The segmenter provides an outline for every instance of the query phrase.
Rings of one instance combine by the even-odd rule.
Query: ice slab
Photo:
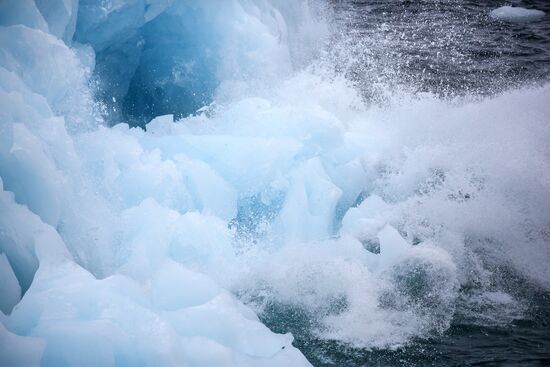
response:
[[[21,288],[7,257],[6,257],[5,253],[0,253],[0,293],[2,296],[0,299],[0,310],[5,314],[9,314],[13,308],[19,301],[21,297]]]
[[[534,9],[529,9],[520,7],[504,6],[499,8],[495,9],[490,12],[490,16],[495,19],[507,22],[516,23],[526,23],[540,20],[545,17],[545,12],[540,10]]]

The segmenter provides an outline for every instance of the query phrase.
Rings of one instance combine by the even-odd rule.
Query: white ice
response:
[[[502,6],[502,7],[495,9],[490,12],[490,16],[495,19],[508,22],[517,23],[525,23],[537,21],[541,20],[545,16],[545,12],[535,9],[530,9],[519,7],[506,6]]]

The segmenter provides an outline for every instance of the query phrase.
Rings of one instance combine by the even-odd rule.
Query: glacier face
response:
[[[163,92],[186,99],[170,101],[171,106],[196,103],[186,97],[192,88],[199,94],[203,84],[212,89],[213,68],[222,71],[222,67],[199,58],[211,48],[215,58],[218,38],[227,30],[213,27],[225,23],[207,14],[234,15],[225,25],[247,21],[259,29],[258,36],[269,40],[271,29],[236,2],[174,3],[168,1],[84,2],[60,1],[2,1],[0,73],[1,117],[0,173],[2,180],[0,231],[1,310],[0,365],[87,366],[188,365],[192,366],[231,365],[310,365],[291,344],[293,336],[274,334],[258,320],[257,316],[214,279],[235,256],[232,231],[226,225],[236,214],[237,191],[206,163],[180,154],[175,160],[163,158],[158,150],[146,148],[147,139],[135,130],[102,127],[106,112],[102,98],[108,90],[110,100],[121,100],[120,108],[159,86],[153,85],[139,86],[140,80],[162,82]],[[262,47],[282,48],[283,43],[251,43],[252,50],[243,45],[242,56],[265,53]],[[189,26],[169,39],[170,29],[179,29],[182,24]],[[188,46],[190,41],[209,43],[204,48]],[[163,108],[137,101],[157,112]],[[243,24],[235,24],[235,31],[244,32]],[[199,68],[183,75],[186,67]]]
[[[326,32],[321,24],[309,19],[308,7],[302,2],[294,4],[287,2],[275,7],[268,1],[253,2],[243,1],[203,1],[199,2],[183,1],[109,1],[100,7],[96,0],[79,2],[78,20],[73,42],[90,45],[95,49],[96,63],[94,80],[105,109],[103,116],[113,123],[128,122],[132,125],[142,126],[158,115],[175,114],[177,118],[181,118],[212,102],[216,88],[221,81],[239,81],[285,75],[291,70],[291,53],[301,55],[294,55],[295,62],[300,62],[309,52],[301,43],[299,52],[288,36],[289,31],[299,34],[315,46],[317,36]],[[290,29],[282,15],[286,12],[304,18],[298,23],[299,29]]]
[[[310,364],[292,344],[292,336],[272,333],[256,316],[272,304],[302,310],[313,320],[305,324],[316,337],[337,340],[361,347],[393,347],[446,330],[468,296],[497,313],[521,307],[521,301],[505,295],[496,300],[491,295],[501,291],[492,264],[507,264],[527,278],[548,288],[549,153],[547,147],[550,87],[515,91],[482,102],[453,104],[432,97],[414,98],[405,95],[389,107],[367,106],[353,87],[316,57],[330,28],[305,1],[172,1],[168,0],[52,1],[3,1],[0,13],[0,276],[0,364],[14,366],[142,366],[298,366]],[[151,119],[145,129],[131,128]]]

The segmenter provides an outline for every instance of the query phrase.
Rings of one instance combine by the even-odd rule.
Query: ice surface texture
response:
[[[432,97],[402,98],[390,107],[367,107],[347,80],[314,61],[328,27],[304,1],[258,1],[35,1],[2,1],[0,19],[0,366],[308,366],[307,360],[292,345],[292,335],[274,334],[256,316],[268,303],[305,311],[314,320],[306,325],[315,335],[366,347],[392,347],[448,329],[463,288],[468,288],[476,300],[513,305],[514,299],[491,283],[492,268],[480,259],[508,265],[528,279],[548,288],[549,272],[548,227],[550,172],[547,146],[550,87],[517,91],[477,103],[450,104]],[[121,123],[151,118],[145,130]],[[163,107],[156,103],[155,91],[161,90]],[[203,105],[208,105],[189,117],[179,118]]]
[[[105,2],[105,6],[98,6],[97,0],[86,0],[79,3],[78,20],[74,41],[91,45],[96,53],[95,79],[106,110],[105,116],[111,123],[129,121],[130,125],[144,125],[155,116],[172,113],[179,117],[184,116],[211,102],[216,88],[220,79],[248,80],[252,78],[274,77],[287,74],[291,68],[291,53],[296,63],[302,60],[310,44],[315,45],[315,37],[325,31],[313,23],[309,24],[306,2],[283,2],[283,6],[273,7],[269,1],[250,2],[246,1],[150,1],[138,0]],[[312,41],[296,47],[288,36],[290,31]],[[286,23],[281,13],[292,11],[293,15],[301,18],[298,24]]]
[[[163,158],[158,150],[147,150],[137,131],[99,128],[101,113],[93,102],[90,82],[99,75],[113,97],[124,96],[133,77],[161,79],[174,70],[174,63],[163,66],[161,60],[196,63],[197,74],[181,76],[186,82],[169,79],[167,85],[185,84],[185,92],[200,91],[202,83],[208,85],[208,64],[196,59],[200,48],[181,47],[177,33],[172,42],[153,21],[158,15],[162,24],[175,28],[184,23],[198,32],[186,33],[186,41],[203,42],[198,25],[189,24],[196,12],[222,15],[227,9],[212,10],[220,3],[213,2],[195,7],[191,2],[172,5],[170,1],[85,2],[59,1],[2,1],[1,17],[0,90],[1,103],[0,156],[0,254],[1,296],[0,365],[85,366],[247,366],[310,365],[292,345],[292,335],[275,335],[259,322],[257,316],[205,272],[210,270],[222,279],[224,268],[235,256],[227,223],[236,216],[237,192],[206,163],[182,155],[171,161]],[[269,27],[241,9],[238,3],[222,2],[242,13],[231,21],[250,21],[270,38]],[[220,36],[215,17],[212,24],[199,24],[209,38]],[[150,49],[138,51],[134,43],[138,32]],[[148,38],[159,35],[159,44]],[[100,151],[101,156],[82,158]],[[125,167],[124,172],[107,172]],[[165,54],[169,48],[177,54]],[[137,57],[134,61],[125,51]]]

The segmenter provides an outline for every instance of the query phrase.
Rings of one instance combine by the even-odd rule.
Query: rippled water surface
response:
[[[342,38],[347,40],[347,46],[355,51],[353,57],[347,59],[349,64],[340,66],[347,69],[350,76],[358,82],[366,93],[374,99],[379,91],[373,85],[390,85],[404,87],[416,92],[434,92],[445,96],[460,94],[489,94],[528,83],[542,83],[550,78],[550,1],[517,1],[507,2],[491,0],[428,0],[412,1],[362,0],[337,2],[337,13],[345,31]],[[547,13],[542,21],[520,24],[508,23],[491,19],[489,12],[498,7],[509,4],[542,10]]]

